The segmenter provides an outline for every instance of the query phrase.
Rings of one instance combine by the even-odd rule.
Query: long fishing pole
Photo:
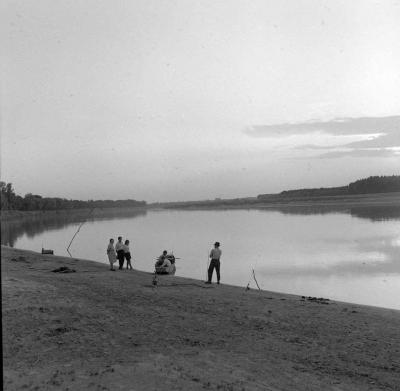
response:
[[[257,286],[260,291],[261,289],[259,285],[255,276],[255,273],[254,268],[252,272],[254,280],[255,281]]]
[[[69,249],[74,239],[79,232],[81,228],[86,221],[89,216],[91,215],[94,210],[94,209],[95,208],[91,209],[89,213],[85,219],[79,226],[77,230],[73,236],[67,248],[67,251],[71,258],[72,258],[72,254],[70,253]]]
[[[210,260],[208,250],[207,253],[207,261],[206,276],[206,281],[208,281],[208,271],[210,263]]]
[[[257,281],[255,274],[255,269],[257,266],[259,259],[257,259],[255,266],[251,270],[251,271],[248,283],[245,289],[248,290],[250,290],[250,283],[253,278],[259,290],[261,290],[261,289]]]

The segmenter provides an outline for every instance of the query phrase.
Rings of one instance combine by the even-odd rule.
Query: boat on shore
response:
[[[155,264],[155,273],[158,274],[174,275],[176,271],[176,267],[175,264],[176,258],[172,253],[168,253],[164,258],[160,257],[157,258],[157,262]]]

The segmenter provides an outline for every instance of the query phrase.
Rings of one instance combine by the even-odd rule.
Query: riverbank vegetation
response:
[[[326,188],[310,188],[290,190],[286,190],[276,194],[262,194],[252,197],[225,199],[217,198],[210,200],[167,202],[159,202],[148,204],[144,201],[138,201],[133,199],[121,200],[71,200],[55,197],[44,197],[30,193],[23,197],[16,194],[11,183],[0,182],[1,192],[1,209],[4,219],[18,217],[21,212],[75,210],[93,209],[144,208],[148,207],[155,208],[211,208],[260,207],[285,205],[297,203],[300,207],[302,203],[333,204],[351,205],[356,204],[380,203],[384,205],[391,204],[391,205],[400,204],[400,174],[390,176],[373,176],[355,181],[345,186]],[[5,213],[2,211],[10,211]]]
[[[157,203],[150,204],[149,206],[167,208],[234,208],[253,207],[257,208],[264,207],[297,206],[322,205],[330,206],[335,205],[346,207],[358,205],[396,205],[400,206],[400,176],[391,176],[371,177],[353,182],[346,186],[327,188],[319,188],[288,190],[275,194],[261,194],[255,197],[251,197],[228,199],[217,198],[212,200],[188,201],[179,202]]]
[[[284,191],[278,194],[281,198],[294,197],[302,197],[306,196],[310,197],[321,196],[335,196],[346,195],[369,194],[383,193],[396,192],[400,192],[400,176],[391,175],[393,176],[373,176],[353,182],[348,185],[339,187],[323,188],[300,189]],[[261,194],[256,197],[260,199],[268,198],[272,195],[266,194]]]
[[[121,208],[144,207],[146,206],[146,202],[132,199],[120,200],[90,200],[86,201],[69,199],[56,197],[45,197],[29,193],[23,197],[16,194],[11,183],[0,182],[1,194],[1,210],[33,211],[62,210],[105,208]]]

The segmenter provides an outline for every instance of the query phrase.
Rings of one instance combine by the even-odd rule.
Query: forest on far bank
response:
[[[311,188],[299,189],[283,191],[277,195],[283,198],[300,197],[331,196],[363,194],[387,193],[394,192],[400,192],[400,175],[393,175],[391,176],[371,176],[367,178],[358,180],[349,184],[349,185],[339,187],[321,188]],[[271,198],[271,194],[261,194],[256,197],[260,200]]]
[[[1,194],[1,210],[35,211],[40,210],[58,210],[81,209],[106,208],[133,207],[146,207],[146,201],[137,201],[132,199],[122,200],[87,200],[89,201],[76,200],[54,197],[44,197],[30,193],[27,194],[23,197],[16,194],[11,183],[0,182]]]
[[[194,208],[235,207],[263,204],[274,204],[282,202],[285,203],[297,200],[305,201],[310,200],[317,200],[321,201],[326,198],[331,197],[368,194],[400,192],[400,176],[393,175],[391,176],[373,176],[353,182],[348,185],[339,187],[323,188],[310,188],[304,189],[288,190],[277,193],[261,194],[257,196],[241,198],[227,199],[218,198],[206,200],[192,201],[185,201],[162,203],[154,203],[149,205],[156,207],[171,208]]]
[[[220,199],[197,201],[154,203],[149,205],[155,207],[179,207],[204,206],[208,207],[224,205],[238,205],[253,204],[265,202],[276,202],[299,198],[310,198],[317,197],[383,193],[400,192],[400,175],[394,175],[390,176],[373,176],[355,181],[346,186],[326,188],[309,188],[283,191],[277,194],[261,194],[256,197],[239,198],[231,199]],[[30,193],[27,194],[23,197],[16,194],[11,183],[0,182],[1,192],[1,210],[34,211],[81,209],[107,208],[146,207],[148,204],[144,201],[139,201],[131,199],[123,200],[90,200],[86,201],[78,200],[69,200],[64,198],[50,197],[44,197]]]

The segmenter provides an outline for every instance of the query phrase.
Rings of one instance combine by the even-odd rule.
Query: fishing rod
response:
[[[254,280],[259,290],[261,290],[261,289],[258,283],[256,278],[254,268],[252,272]]]
[[[245,289],[246,291],[249,290],[250,290],[250,283],[253,278],[255,282],[258,289],[261,290],[261,289],[256,278],[255,273],[255,268],[256,268],[258,263],[258,258],[256,264],[254,268],[251,269],[250,277],[247,285]]]
[[[206,276],[206,281],[208,281],[208,271],[210,263],[210,260],[209,253],[207,250],[207,261]]]
[[[77,230],[73,236],[66,250],[72,259],[72,255],[69,250],[69,249],[72,243],[76,236],[79,232],[81,228],[86,222],[89,217],[93,212],[95,208],[92,208],[89,213],[85,219],[79,226]]]

